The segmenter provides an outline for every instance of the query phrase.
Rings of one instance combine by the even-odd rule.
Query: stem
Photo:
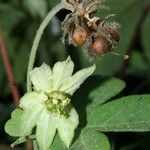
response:
[[[33,141],[33,146],[34,150],[39,150],[36,140]]]
[[[3,37],[1,30],[0,32],[0,53],[2,57],[4,65],[4,66],[8,80],[10,89],[11,89],[12,94],[15,106],[17,107],[19,104],[19,100],[20,98],[19,93],[16,82],[14,76],[12,67],[9,57],[7,50],[5,46],[4,40]]]
[[[38,48],[41,37],[44,31],[44,30],[48,24],[50,20],[51,20],[54,15],[62,9],[64,8],[64,6],[61,2],[60,4],[56,5],[48,14],[41,24],[39,28],[35,37],[31,51],[28,65],[27,74],[27,92],[30,92],[32,90],[31,85],[30,76],[29,78],[29,73],[32,71],[35,60],[37,49]]]
[[[33,142],[31,141],[27,141],[25,145],[25,150],[33,150]]]

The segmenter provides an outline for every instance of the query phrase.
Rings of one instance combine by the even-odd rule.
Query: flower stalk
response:
[[[29,74],[33,69],[34,64],[36,55],[40,40],[44,31],[44,30],[50,21],[55,15],[58,12],[65,7],[64,6],[62,3],[60,3],[54,7],[48,14],[41,24],[37,32],[34,40],[33,43],[31,51],[28,65],[27,74],[27,92],[29,92],[33,89],[31,87],[31,83],[30,79]]]

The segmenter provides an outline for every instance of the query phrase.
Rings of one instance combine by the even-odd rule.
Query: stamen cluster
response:
[[[46,107],[46,109],[52,113],[60,115],[67,115],[66,108],[70,103],[69,95],[68,95],[63,92],[58,91],[54,91],[48,94],[48,101],[47,99],[44,103]]]

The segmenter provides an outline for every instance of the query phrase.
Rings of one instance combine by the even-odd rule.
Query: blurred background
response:
[[[26,91],[26,72],[31,46],[37,30],[42,20],[46,15],[60,0],[0,0],[0,150],[9,150],[9,144],[13,142],[14,139],[5,134],[4,127],[5,122],[10,118],[11,111],[18,105],[18,98],[22,96]],[[109,11],[100,10],[97,15],[104,17],[112,13],[116,14],[115,20],[120,23],[121,27],[120,29],[121,39],[115,51],[120,54],[128,54],[131,58],[125,62],[122,57],[116,56],[112,54],[108,54],[95,62],[97,66],[95,73],[95,75],[104,76],[115,76],[125,81],[127,85],[125,89],[121,94],[121,96],[136,94],[143,94],[150,93],[150,0],[128,0],[124,1],[120,0],[106,0],[106,4],[111,7]],[[91,63],[81,47],[78,48],[68,44],[64,45],[61,40],[62,35],[61,26],[61,22],[70,11],[62,10],[52,20],[47,27],[40,43],[35,66],[39,66],[44,62],[52,66],[56,61],[65,59],[69,54],[76,65],[75,71],[82,68],[91,64]],[[112,144],[112,150],[150,150],[150,133],[109,133],[108,135]],[[25,149],[30,150],[31,148],[25,144],[13,149]]]

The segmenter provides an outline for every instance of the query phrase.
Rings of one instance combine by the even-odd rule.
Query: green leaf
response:
[[[38,121],[36,131],[36,138],[38,142],[39,148],[42,150],[48,150],[53,141],[56,131],[56,126],[52,116],[45,110],[46,111],[43,111]]]
[[[52,146],[51,144],[50,150],[67,150],[66,146],[65,145],[62,141],[58,135],[59,134],[57,134],[54,140]]]
[[[71,150],[110,150],[110,146],[109,142],[107,138],[104,134],[94,130],[90,130],[86,129],[87,130],[82,130],[82,131],[78,139],[71,148]]]
[[[47,8],[46,1],[44,0],[24,0],[24,5],[26,9],[28,9],[31,14],[35,17],[35,16],[39,16],[43,18],[45,17],[47,12]]]
[[[91,99],[91,103],[89,104],[89,108],[97,105],[100,105],[107,101],[111,98],[113,97],[122,91],[125,87],[125,82],[120,80],[116,78],[110,78],[105,81],[101,83],[99,87],[97,87],[90,92],[89,97]]]
[[[24,112],[20,109],[18,108],[16,109],[12,112],[11,119],[7,121],[5,125],[5,129],[6,133],[12,136],[17,137],[22,135],[21,132],[22,132],[21,129],[21,120],[23,113]]]
[[[100,131],[115,131],[119,132],[126,131],[141,132],[150,131],[150,106],[150,96],[148,95],[139,95],[135,96],[130,96],[124,97],[118,100],[116,100],[112,102],[107,103],[98,107],[95,107],[87,117],[87,128],[91,128],[96,129]]]
[[[77,110],[77,111],[82,118],[81,120],[80,118],[80,125],[85,125],[86,123],[86,121],[87,113],[91,113],[90,112],[94,107],[98,105],[98,106],[105,102],[109,100],[120,92],[125,87],[125,83],[122,81],[116,78],[109,78],[98,76],[92,76],[88,78],[77,92],[73,95],[72,102],[76,108]],[[86,114],[85,112],[86,110]]]

